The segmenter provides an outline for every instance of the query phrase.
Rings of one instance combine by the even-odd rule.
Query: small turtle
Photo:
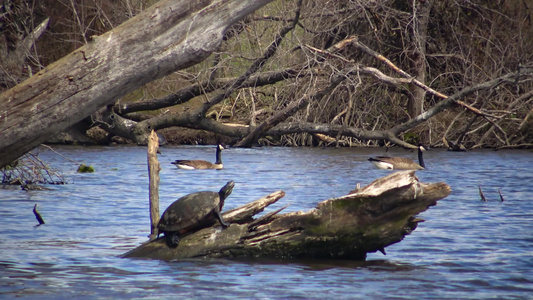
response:
[[[179,235],[210,226],[218,220],[224,228],[230,226],[223,219],[220,213],[224,204],[225,199],[230,195],[235,184],[233,181],[229,181],[219,192],[206,191],[193,193],[182,197],[175,201],[166,209],[161,218],[158,225],[159,233],[164,233],[169,247],[174,248],[178,246],[179,240]]]

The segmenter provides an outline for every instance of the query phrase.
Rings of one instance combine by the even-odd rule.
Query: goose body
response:
[[[171,163],[177,167],[181,169],[191,170],[198,169],[216,169],[218,170],[223,169],[223,165],[221,157],[221,151],[226,148],[222,145],[218,144],[216,151],[216,159],[215,164],[204,160],[177,160]]]
[[[425,169],[425,166],[422,153],[427,149],[421,144],[419,144],[418,149],[418,154],[419,164],[410,159],[402,157],[390,157],[382,156],[372,157],[368,159],[371,162],[379,169],[400,170],[420,170]]]

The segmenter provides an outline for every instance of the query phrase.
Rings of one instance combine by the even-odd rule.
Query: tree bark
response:
[[[150,216],[151,232],[149,236],[150,240],[155,239],[158,235],[158,230],[157,226],[159,222],[160,217],[159,210],[159,184],[160,178],[159,173],[161,170],[160,164],[157,158],[157,153],[159,153],[159,143],[157,134],[152,130],[149,138],[147,155],[149,176],[149,198]]]
[[[411,30],[411,37],[412,41],[409,56],[411,64],[411,73],[414,78],[423,83],[425,83],[426,75],[426,53],[427,31],[429,20],[429,15],[431,10],[432,4],[434,0],[427,0],[421,1],[413,0],[413,14]],[[415,85],[410,85],[409,88],[411,92],[408,102],[408,112],[411,118],[413,118],[419,115],[423,112],[423,108],[426,92],[425,90]]]
[[[32,51],[36,42],[46,30],[50,22],[50,18],[39,21],[40,17],[32,16],[30,21],[29,15],[33,13],[33,9],[37,9],[34,5],[31,9],[22,1],[3,1],[2,9],[0,35],[0,89],[5,89],[13,87],[25,77],[24,72],[31,72],[31,58],[36,56]],[[36,22],[40,22],[36,27]]]
[[[444,183],[423,184],[419,182],[413,171],[404,171],[391,174],[374,182],[363,188],[351,191],[348,195],[323,201],[310,211],[278,214],[281,209],[256,219],[251,217],[283,196],[284,192],[278,192],[234,210],[223,214],[225,221],[232,224],[224,230],[219,225],[202,229],[181,238],[179,246],[174,249],[168,248],[164,236],[154,241],[145,243],[123,255],[123,257],[136,257],[168,260],[201,257],[217,258],[222,257],[231,258],[244,257],[299,258],[335,258],[365,260],[367,253],[378,251],[384,252],[384,248],[400,241],[414,230],[422,220],[414,217],[451,193],[449,186]]]
[[[0,95],[0,134],[0,168],[27,152],[57,133],[80,121],[101,107],[113,103],[116,99],[153,80],[198,63],[210,55],[220,44],[226,28],[248,14],[272,1],[270,0],[244,0],[188,1],[162,0],[120,26],[100,36],[94,36],[92,41],[34,75],[25,81]]]

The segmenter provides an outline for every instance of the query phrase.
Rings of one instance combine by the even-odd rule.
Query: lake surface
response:
[[[452,187],[452,194],[419,216],[427,220],[401,242],[386,248],[387,255],[371,252],[365,262],[334,260],[277,261],[254,260],[250,261],[206,260],[165,261],[121,258],[117,257],[145,241],[149,232],[148,185],[146,148],[129,146],[97,147],[60,146],[56,151],[76,162],[94,165],[96,173],[75,173],[78,165],[44,148],[39,149],[39,157],[64,174],[69,184],[51,187],[51,191],[24,191],[16,189],[0,189],[0,299],[59,299],[63,298],[90,299],[142,298],[149,299],[392,299],[533,299],[533,151],[477,151],[457,153],[434,149],[425,154],[427,169],[416,173],[422,182],[445,182]],[[311,209],[320,201],[346,194],[360,182],[362,186],[391,172],[377,169],[366,159],[370,156],[386,154],[382,149],[284,148],[227,149],[223,152],[224,170],[184,171],[169,164],[176,159],[203,159],[214,161],[215,146],[161,147],[160,211],[185,194],[205,190],[217,191],[229,180],[234,180],[236,185],[232,194],[226,201],[225,209],[231,209],[278,190],[285,190],[286,196],[266,211],[271,211],[291,202],[285,212]],[[416,152],[393,148],[387,155],[416,158]],[[46,223],[39,227],[31,209],[36,203]],[[489,202],[481,202],[478,190],[480,184]],[[506,201],[500,202],[498,188]]]

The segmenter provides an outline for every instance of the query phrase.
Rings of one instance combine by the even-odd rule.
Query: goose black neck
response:
[[[216,155],[216,160],[215,164],[222,164],[221,154],[221,150],[219,146],[217,146]]]
[[[421,165],[424,169],[425,167],[425,166],[423,158],[423,152],[421,148],[419,147],[418,152],[418,156],[420,167]]]

